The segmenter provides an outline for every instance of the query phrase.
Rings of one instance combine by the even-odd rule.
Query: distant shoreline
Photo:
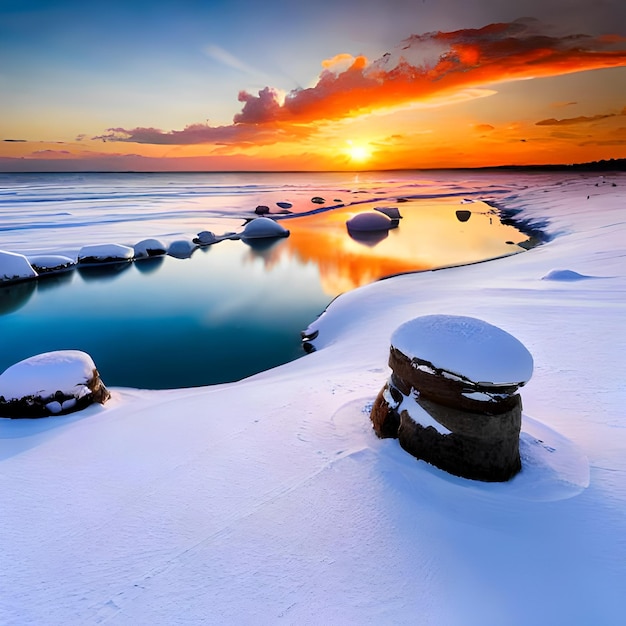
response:
[[[473,167],[456,167],[444,168],[440,167],[426,168],[402,168],[355,170],[70,170],[66,171],[56,170],[38,170],[0,171],[0,175],[5,174],[13,175],[18,174],[162,174],[234,174],[238,173],[253,174],[274,174],[278,173],[291,174],[342,173],[353,174],[379,172],[439,172],[443,171],[452,172],[479,172],[500,171],[509,172],[513,171],[526,172],[619,172],[626,171],[626,158],[621,158],[571,164],[541,164],[519,165],[500,165]]]

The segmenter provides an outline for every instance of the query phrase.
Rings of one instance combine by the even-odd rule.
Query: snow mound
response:
[[[139,242],[134,245],[134,254],[135,258],[145,258],[163,255],[166,253],[167,249],[164,243],[158,239],[150,238]]]
[[[349,231],[363,231],[367,232],[378,231],[387,231],[395,225],[392,219],[384,213],[375,211],[367,211],[369,212],[360,213],[354,216],[347,221],[346,224]]]
[[[480,384],[497,385],[525,384],[532,377],[533,365],[532,356],[520,341],[505,331],[482,320],[470,317],[446,315],[430,315],[412,319],[398,327],[391,337],[391,344],[410,359],[418,358],[423,361],[427,361],[437,368]]]
[[[48,274],[61,272],[70,270],[75,267],[76,263],[73,259],[63,255],[39,255],[28,258],[31,264],[38,274]]]
[[[198,233],[196,238],[194,238],[193,242],[199,245],[203,246],[207,246],[215,243],[219,241],[217,237],[213,232],[209,231],[202,231]]]
[[[4,251],[0,251],[0,284],[7,282],[11,282],[36,278],[38,274],[24,255]]]
[[[134,249],[130,247],[119,244],[98,244],[83,246],[80,250],[78,256],[78,263],[91,264],[115,263],[127,261],[131,261],[134,257]]]
[[[584,275],[574,271],[566,269],[567,270],[552,270],[542,277],[542,280],[563,281],[574,281],[590,279],[597,278],[593,276]]]
[[[242,234],[242,238],[247,239],[261,238],[284,237],[289,236],[289,231],[279,224],[270,218],[260,217],[251,221],[246,225]]]
[[[82,395],[90,390],[86,389],[81,389],[92,376],[96,367],[91,357],[86,353],[76,350],[66,350],[43,353],[23,360],[7,368],[0,376],[0,395],[7,400],[18,399],[26,396],[35,395],[46,396],[53,395],[58,391],[65,393]]]
[[[190,258],[192,254],[198,246],[191,241],[185,240],[176,240],[170,244],[170,245],[166,253],[170,256],[181,259]]]

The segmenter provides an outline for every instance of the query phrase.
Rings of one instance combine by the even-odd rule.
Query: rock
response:
[[[77,263],[72,259],[66,256],[60,255],[39,255],[37,256],[30,257],[29,261],[39,275],[53,274],[73,270]]]
[[[258,215],[265,215],[269,213],[270,213],[270,209],[268,206],[262,205],[258,205],[255,209],[255,213]]]
[[[260,217],[250,221],[246,225],[242,234],[242,239],[272,238],[286,237],[290,234],[288,230],[272,219],[264,217]]]
[[[397,207],[376,207],[374,210],[384,214],[393,220],[398,220],[402,219],[402,215]]]
[[[360,213],[347,220],[346,224],[349,232],[364,232],[387,231],[394,227],[394,221],[386,215],[380,212],[374,211],[370,211],[366,212]]]
[[[196,244],[188,240],[176,240],[170,244],[167,253],[168,255],[176,258],[183,259],[190,258],[193,252],[196,250],[197,246]]]
[[[7,283],[16,282],[36,278],[38,274],[24,255],[0,250],[0,285]]]
[[[203,231],[198,233],[197,237],[193,239],[193,243],[201,246],[205,246],[210,245],[215,243],[219,240],[214,233],[210,231]]]
[[[31,357],[11,366],[0,375],[0,416],[16,418],[35,418],[68,413],[80,410],[95,402],[103,404],[111,397],[103,383],[91,357],[85,353],[77,350],[65,350],[44,353]]]
[[[471,215],[471,211],[467,210],[458,210],[457,209],[456,214],[457,219],[461,222],[466,222],[470,219]]]
[[[398,438],[401,446],[414,456],[458,476],[485,481],[505,481],[515,475],[521,467],[519,444],[522,405],[518,390],[532,375],[532,357],[519,341],[504,331],[481,320],[459,316],[432,315],[414,319],[402,325],[392,334],[389,361],[392,374],[374,402],[370,417],[377,436]]]
[[[280,201],[282,202],[276,202],[276,205],[282,209],[291,209],[293,206],[293,204],[289,202],[284,202]]]
[[[165,255],[167,251],[167,249],[164,243],[158,239],[150,238],[151,239],[146,239],[139,242],[134,246],[134,256],[138,259],[150,258]]]
[[[102,264],[111,263],[130,262],[134,257],[135,253],[133,248],[118,244],[101,244],[97,245],[88,245],[81,248],[78,255],[78,264]]]
[[[317,196],[312,198],[311,197],[311,202],[317,204],[323,204],[326,202],[324,198]]]

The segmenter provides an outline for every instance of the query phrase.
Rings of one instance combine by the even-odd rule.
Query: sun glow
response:
[[[352,161],[359,162],[363,162],[368,160],[371,156],[371,151],[366,144],[355,144],[351,141],[348,141],[348,146],[346,150],[349,157]]]

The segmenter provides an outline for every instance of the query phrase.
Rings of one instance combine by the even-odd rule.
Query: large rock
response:
[[[434,315],[414,319],[398,328],[392,335],[389,360],[392,374],[374,402],[370,417],[377,436],[398,438],[402,447],[414,456],[458,476],[487,481],[504,481],[515,475],[521,467],[519,451],[522,405],[517,390],[531,378],[533,363],[531,355],[519,341],[504,331],[481,320],[457,316]]]
[[[16,418],[35,418],[68,413],[80,410],[95,402],[103,404],[110,398],[110,394],[104,385],[93,361],[86,353],[76,350],[65,350],[43,353],[26,359],[11,366],[0,375],[0,416]]]
[[[0,250],[0,285],[15,282],[36,278],[38,274],[24,255],[14,253]]]
[[[133,246],[135,259],[140,259],[151,258],[165,255],[167,251],[167,248],[161,240],[153,238],[149,238],[140,241]]]
[[[38,255],[28,258],[32,266],[40,276],[60,273],[73,270],[77,263],[73,259],[63,255],[51,255]]]

